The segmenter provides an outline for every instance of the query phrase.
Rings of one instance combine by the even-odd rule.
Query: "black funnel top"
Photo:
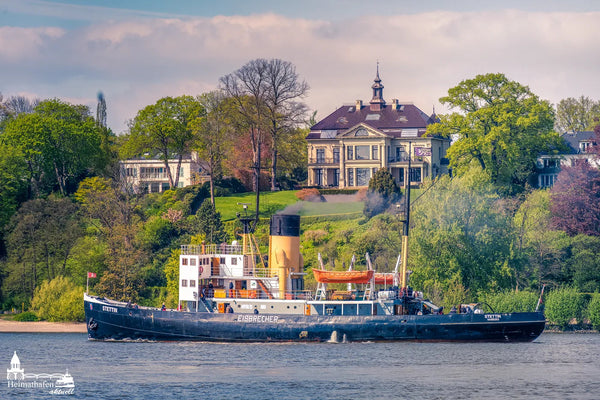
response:
[[[294,215],[276,214],[271,217],[270,226],[270,236],[277,236],[300,237],[300,215]]]

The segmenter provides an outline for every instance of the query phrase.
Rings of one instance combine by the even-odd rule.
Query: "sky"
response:
[[[127,132],[127,122],[135,117],[139,110],[165,96],[196,95],[216,89],[220,78],[236,70],[255,58],[277,58],[293,63],[299,76],[309,84],[310,90],[304,101],[320,120],[342,105],[370,99],[378,62],[386,100],[399,99],[401,103],[412,103],[428,114],[450,112],[438,100],[454,86],[479,74],[502,72],[510,79],[529,87],[536,95],[556,105],[563,98],[585,96],[600,101],[600,22],[600,2],[595,0],[508,0],[498,1],[476,0],[369,0],[169,0],[0,0],[0,92],[5,98],[18,95],[41,99],[56,98],[75,104],[86,104],[95,112],[98,92],[103,92],[107,103],[108,126],[118,134]]]

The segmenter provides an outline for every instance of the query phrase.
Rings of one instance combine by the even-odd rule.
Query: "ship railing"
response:
[[[364,301],[368,300],[373,301],[378,300],[379,298],[378,292],[372,291],[374,292],[370,293],[360,290],[354,290],[350,291],[344,290],[335,290],[329,289],[324,292],[322,299],[329,301]],[[312,296],[316,299],[318,299],[316,292],[311,292],[311,296]]]
[[[258,278],[268,278],[276,276],[276,274],[272,272],[269,268],[259,267],[254,267],[253,272],[252,270],[252,275]]]
[[[232,245],[223,243],[221,244],[215,244],[193,245],[181,245],[181,255],[190,255],[213,254],[242,254],[242,245]]]
[[[269,299],[268,295],[259,289],[215,289],[214,291],[215,297],[224,297],[242,299]],[[286,300],[313,300],[313,295],[312,291],[289,291],[284,294]]]
[[[309,301],[313,300],[313,294],[315,294],[311,291],[305,290],[301,290],[303,291],[289,291],[285,293],[285,299],[288,300],[305,300]]]

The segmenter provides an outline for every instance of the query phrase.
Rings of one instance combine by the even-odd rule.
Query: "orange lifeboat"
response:
[[[372,278],[374,274],[374,270],[362,271],[330,271],[313,269],[313,274],[317,282],[324,283],[368,283]]]
[[[375,284],[382,285],[393,285],[394,281],[394,273],[375,273]]]

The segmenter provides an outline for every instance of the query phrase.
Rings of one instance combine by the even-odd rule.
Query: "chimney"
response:
[[[356,100],[356,112],[359,112],[361,110],[362,106],[362,100]]]
[[[392,110],[398,110],[399,108],[398,99],[392,99]]]

